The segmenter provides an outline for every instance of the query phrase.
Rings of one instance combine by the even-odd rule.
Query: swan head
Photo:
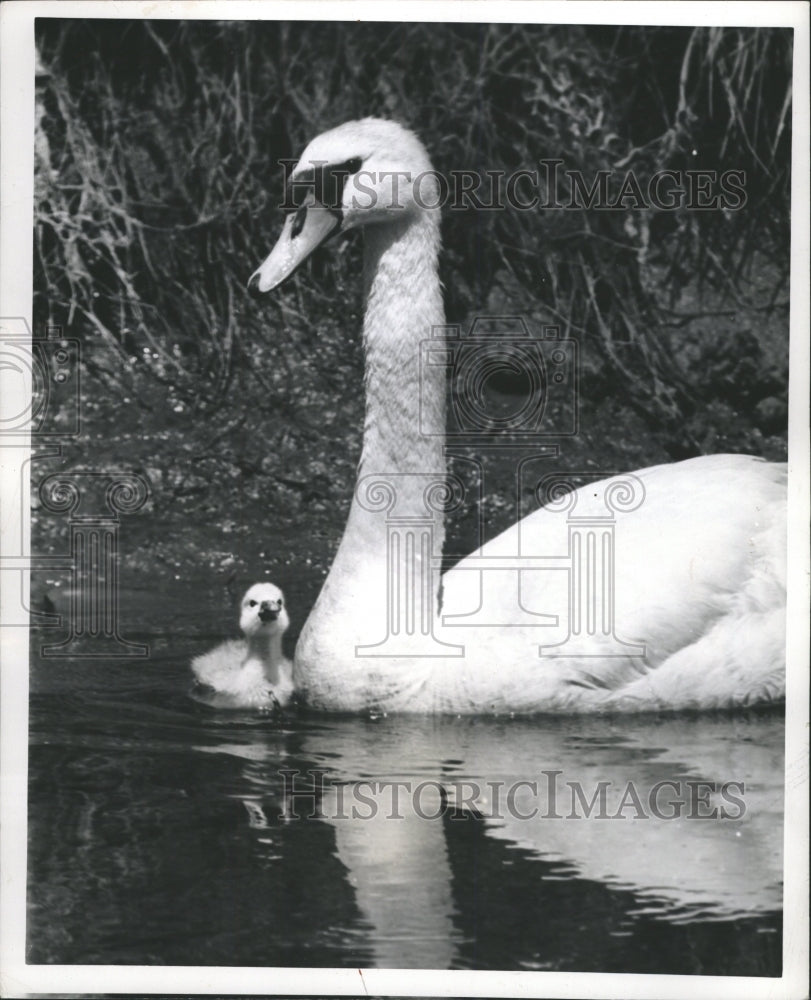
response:
[[[245,593],[240,606],[240,628],[247,638],[260,635],[268,635],[283,634],[289,626],[289,621],[285,607],[284,596],[281,590],[269,581],[255,584]]]
[[[265,294],[284,282],[312,252],[334,234],[369,226],[409,221],[427,211],[435,210],[439,202],[439,183],[425,148],[415,134],[395,122],[371,118],[346,123],[316,137],[306,148],[288,178],[285,206],[288,213],[280,237],[268,256],[249,279],[248,288],[253,295]]]

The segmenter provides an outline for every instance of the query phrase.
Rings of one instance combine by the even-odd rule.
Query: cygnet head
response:
[[[415,134],[395,122],[371,118],[346,123],[320,135],[310,142],[288,178],[285,208],[289,212],[280,237],[270,254],[250,278],[248,288],[252,295],[262,294],[280,285],[320,245],[335,233],[372,225],[398,222],[431,212],[438,214],[440,186],[425,148]]]
[[[285,607],[284,596],[281,590],[269,581],[252,585],[243,597],[240,607],[240,628],[247,638],[263,635],[282,635],[290,625]]]

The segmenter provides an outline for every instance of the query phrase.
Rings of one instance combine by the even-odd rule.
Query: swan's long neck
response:
[[[421,365],[421,344],[440,334],[444,316],[437,266],[440,241],[438,212],[425,212],[391,223],[368,226],[365,232],[365,274],[366,304],[364,331],[366,407],[362,452],[357,483],[345,532],[328,576],[298,645],[297,661],[305,671],[316,669],[342,639],[347,647],[341,654],[354,658],[355,644],[375,643],[387,620],[387,587],[392,523],[413,524],[420,535],[414,565],[418,577],[423,573],[426,527],[431,530],[433,556],[441,555],[445,527],[439,505],[426,504],[426,489],[445,480],[445,369],[440,365]],[[431,603],[436,606],[439,572],[431,574]]]
[[[379,541],[387,536],[387,515],[398,518],[426,518],[424,495],[428,481],[445,479],[446,467],[444,449],[445,421],[445,375],[442,366],[421,365],[421,347],[445,321],[437,266],[440,240],[438,212],[426,212],[388,225],[371,226],[366,229],[364,271],[366,302],[363,336],[365,359],[366,409],[362,452],[357,485],[344,538],[359,554],[361,546],[372,548],[365,555],[386,554]],[[369,498],[364,491],[374,476],[396,490],[395,506],[387,511],[368,511]],[[441,549],[444,539],[444,519],[434,510],[433,525],[435,549]]]
[[[365,355],[366,407],[362,458],[358,477],[389,473],[420,473],[444,475],[445,395],[444,369],[435,365],[421,365],[421,344],[439,333],[445,318],[437,267],[440,240],[437,212],[423,212],[418,218],[367,229],[364,268],[366,303],[363,336]]]

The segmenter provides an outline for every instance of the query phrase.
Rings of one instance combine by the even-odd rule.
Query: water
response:
[[[515,719],[348,718],[299,714],[282,720],[250,713],[216,711],[189,698],[189,660],[206,641],[151,634],[151,656],[143,661],[31,661],[28,962],[45,963],[466,968],[758,975],[781,974],[783,717],[778,712],[633,718]],[[585,818],[570,781],[589,798],[607,780],[607,812],[613,816],[631,781],[643,813],[628,798],[619,818]],[[716,783],[707,808],[725,807],[727,819],[688,818],[691,781]],[[652,816],[647,796],[658,781],[676,781],[660,793],[661,813],[682,808],[680,819]],[[377,781],[404,781],[394,819],[391,788],[372,788]],[[729,781],[744,782],[743,792],[726,799],[716,789]],[[557,800],[553,809],[547,796],[554,769]]]

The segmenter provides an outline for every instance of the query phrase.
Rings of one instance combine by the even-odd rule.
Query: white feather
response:
[[[605,646],[596,639],[575,658],[540,656],[539,649],[562,641],[568,633],[567,573],[533,569],[520,574],[521,604],[533,613],[559,616],[557,628],[533,628],[515,624],[517,572],[491,569],[489,611],[497,625],[450,627],[446,616],[468,614],[478,608],[482,576],[471,559],[509,554],[566,556],[567,517],[541,508],[443,575],[441,616],[432,626],[439,642],[463,647],[463,656],[358,656],[357,649],[385,638],[387,617],[387,529],[385,513],[370,511],[362,496],[370,476],[396,485],[396,517],[425,519],[425,483],[444,477],[445,380],[443,371],[420,369],[420,345],[445,321],[438,275],[439,213],[421,207],[407,183],[398,190],[400,208],[394,212],[388,188],[380,181],[381,171],[406,170],[412,179],[431,167],[426,151],[414,134],[393,123],[368,119],[340,126],[310,143],[296,170],[318,163],[338,164],[360,157],[367,188],[371,183],[376,197],[359,204],[350,179],[343,192],[342,228],[364,228],[367,301],[363,333],[366,362],[366,416],[358,485],[341,545],[296,649],[295,681],[310,703],[323,709],[434,712],[593,712],[725,707],[776,701],[784,697],[785,601],[785,468],[749,456],[716,455],[638,471],[646,496],[638,510],[616,516],[615,632],[624,641],[644,644],[645,656],[602,656]],[[289,221],[275,249],[250,281],[256,292],[271,290],[316,246],[322,228],[298,237]],[[441,514],[431,515],[435,556],[441,549],[445,532]],[[603,482],[577,491],[579,505],[606,490]],[[430,599],[438,607],[440,580],[433,574]],[[417,574],[430,571],[417,555]],[[422,204],[434,201],[422,187]]]

